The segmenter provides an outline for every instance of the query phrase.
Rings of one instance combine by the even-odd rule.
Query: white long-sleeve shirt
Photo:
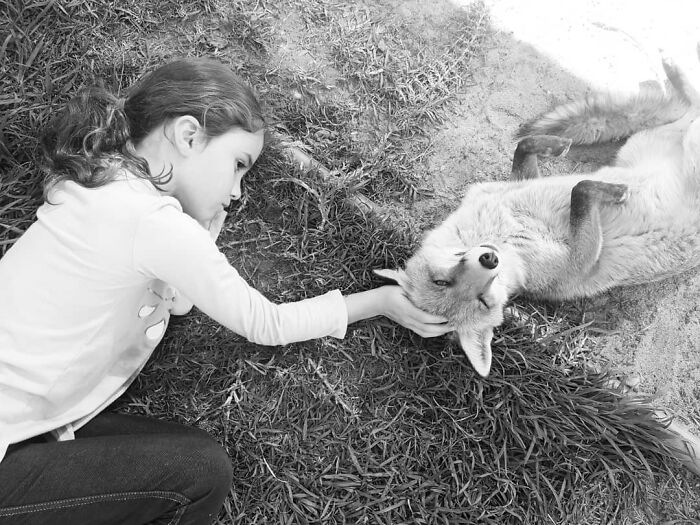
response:
[[[345,337],[348,318],[344,299],[338,290],[298,302],[275,305],[248,285],[217,248],[208,231],[185,213],[176,199],[161,195],[149,182],[126,174],[123,178],[91,190],[72,182],[60,183],[37,213],[37,219],[0,260],[0,460],[4,455],[8,445],[50,431],[60,438],[67,438],[125,391],[163,337],[177,291],[213,319],[257,344],[276,345],[326,336]]]

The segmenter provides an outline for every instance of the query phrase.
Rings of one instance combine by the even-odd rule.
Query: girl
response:
[[[254,342],[271,346],[326,336],[343,338],[349,323],[382,314],[428,338],[450,331],[444,320],[414,308],[397,286],[386,286],[343,297],[338,290],[295,303],[275,305],[247,285],[215,245],[229,203],[241,197],[241,179],[260,156],[265,126],[261,109],[251,89],[222,64],[205,59],[186,59],[166,64],[141,80],[123,100],[99,89],[83,90],[68,104],[41,140],[46,159],[45,204],[37,211],[37,220],[0,261],[0,459],[0,523],[140,524],[147,523],[209,524],[214,519],[231,485],[231,461],[218,444],[200,430],[134,416],[99,413],[126,390],[161,339],[171,314],[183,314],[194,304],[218,322]]]

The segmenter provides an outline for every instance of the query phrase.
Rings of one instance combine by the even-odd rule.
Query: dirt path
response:
[[[700,4],[692,0],[677,0],[664,3],[628,0],[614,2],[591,0],[567,2],[565,13],[561,4],[550,0],[488,0],[495,31],[483,63],[479,65],[472,84],[462,96],[451,120],[437,135],[435,152],[429,162],[429,171],[437,194],[434,202],[417,204],[416,213],[431,212],[445,203],[455,203],[467,184],[483,180],[503,179],[508,175],[514,143],[511,136],[520,123],[560,101],[577,98],[592,89],[634,90],[640,81],[663,78],[659,48],[688,68],[700,79],[694,53],[696,40],[700,40]],[[614,291],[591,302],[588,309],[595,326],[609,333],[592,336],[591,346],[623,373],[633,374],[640,379],[640,390],[654,395],[658,404],[669,409],[696,432],[700,432],[700,273],[692,273],[661,283]],[[595,165],[570,161],[558,164],[557,169],[582,171]],[[450,6],[467,4],[467,0],[454,0]]]

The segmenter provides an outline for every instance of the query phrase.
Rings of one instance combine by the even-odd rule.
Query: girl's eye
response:
[[[246,165],[243,161],[238,161],[236,165],[236,169],[239,170],[247,169],[246,168],[247,166]]]
[[[443,287],[449,286],[450,284],[450,282],[445,280],[434,280],[433,283],[438,286]]]

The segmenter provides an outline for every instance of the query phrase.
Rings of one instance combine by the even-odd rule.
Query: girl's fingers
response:
[[[397,292],[390,297],[393,297],[395,308],[390,317],[400,324],[410,329],[422,337],[434,337],[439,336],[454,330],[448,323],[448,319],[444,317],[427,312],[415,306],[401,290],[400,288],[394,285],[390,290]]]
[[[413,330],[420,335],[425,338],[435,337],[443,335],[450,332],[455,329],[447,323],[439,323],[437,324],[433,323],[431,324],[421,324],[415,327]]]
[[[448,319],[442,316],[431,314],[422,310],[418,308],[414,307],[415,309],[414,316],[417,321],[423,324],[443,324],[448,322]]]

